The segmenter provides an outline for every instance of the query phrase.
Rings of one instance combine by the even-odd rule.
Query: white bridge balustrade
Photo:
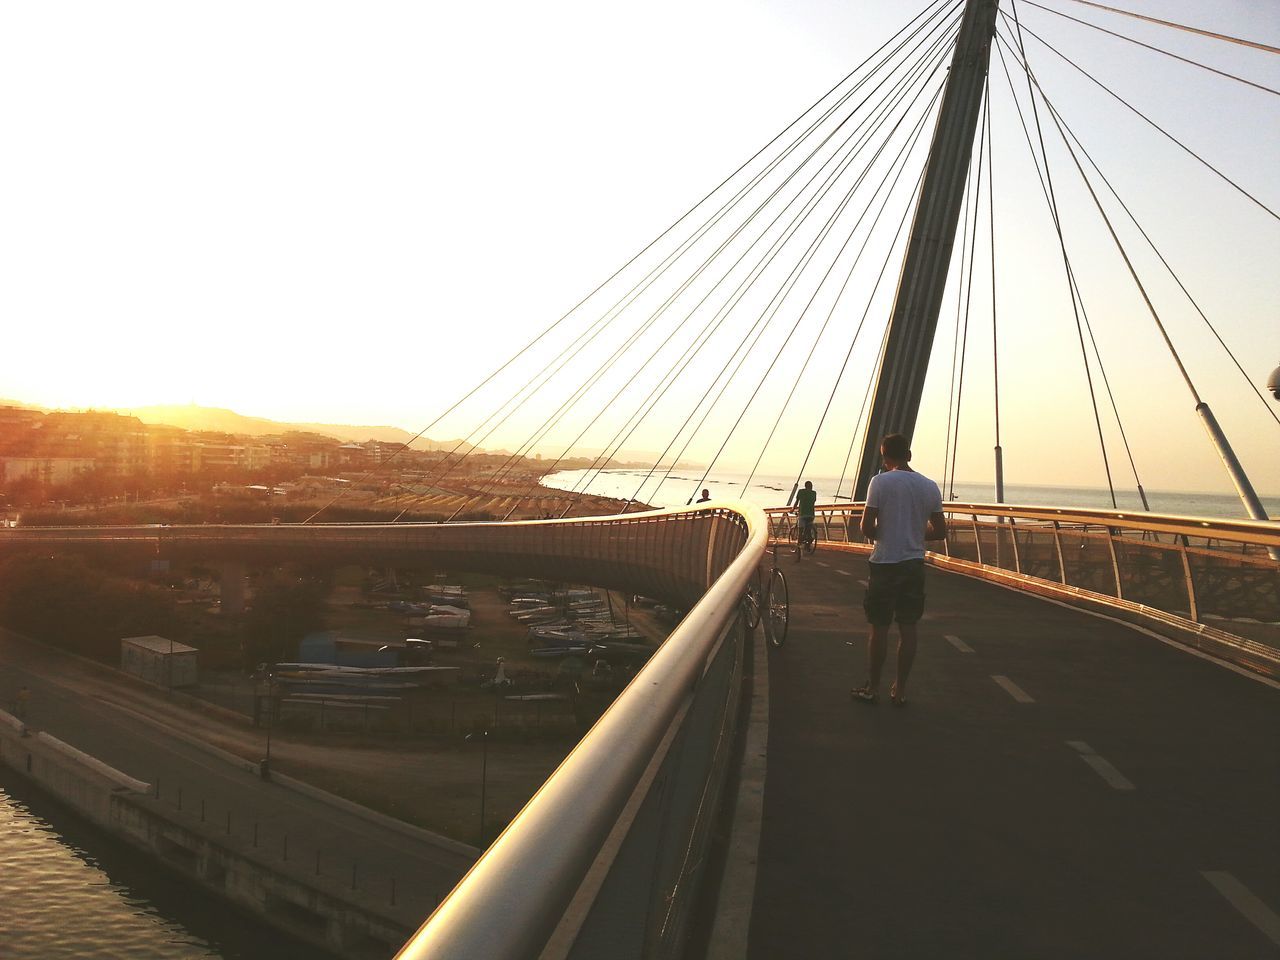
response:
[[[1280,523],[1246,520],[1211,519],[1116,511],[949,502],[942,505],[948,519],[948,539],[942,552],[930,554],[930,563],[1035,593],[1107,608],[1113,615],[1155,621],[1172,630],[1171,637],[1267,676],[1280,677],[1280,566],[1268,553],[1280,544]],[[823,541],[861,554],[871,550],[860,531],[862,504],[819,506],[815,524]],[[769,509],[771,536],[782,540],[794,537],[794,515],[787,509]]]

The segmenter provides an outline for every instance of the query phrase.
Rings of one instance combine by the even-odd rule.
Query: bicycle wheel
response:
[[[748,630],[754,631],[761,621],[761,591],[758,573],[756,579],[748,587],[743,597],[744,617]]]
[[[816,527],[812,527],[808,533],[805,543],[805,552],[811,555],[816,551],[818,537]]]
[[[780,647],[785,643],[789,622],[789,597],[785,576],[781,570],[775,568],[771,573],[767,597],[767,611],[766,630],[769,641],[775,648]]]

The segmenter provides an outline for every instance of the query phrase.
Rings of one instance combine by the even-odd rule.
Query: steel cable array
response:
[[[525,480],[527,458],[553,445],[540,473],[553,472],[573,456],[588,463],[562,496],[561,517],[579,508],[641,430],[667,432],[626,504],[663,501],[660,493],[696,442],[711,440],[695,490],[705,483],[745,428],[753,432],[740,493],[745,496],[796,408],[795,401],[830,352],[831,377],[817,394],[823,403],[790,489],[793,495],[828,429],[857,357],[874,350],[858,350],[924,178],[911,176],[925,128],[942,96],[941,74],[958,28],[962,0],[935,0],[631,259],[415,436],[416,440],[542,346],[551,354],[488,407],[441,460],[422,472],[395,519],[428,500],[521,416],[536,422],[495,468],[467,483],[448,520],[463,517],[486,497],[504,519],[515,516],[541,489],[541,479]],[[993,38],[1061,258],[1102,466],[1113,507],[1119,504],[1095,380],[1095,367],[1144,509],[1146,494],[1071,253],[1063,211],[1040,114],[1042,104],[1165,342],[1198,403],[1199,394],[1085,167],[1102,182],[1275,421],[1280,422],[1218,330],[1042,86],[1028,58],[1024,32],[1272,218],[1272,208],[1023,22],[1013,0]],[[944,484],[954,497],[962,431],[971,436],[965,392],[971,314],[982,301],[975,287],[984,196],[990,278],[992,393],[998,500],[1002,497],[1001,397],[992,86],[983,88],[975,158],[964,188],[959,250],[953,253],[956,318],[942,455]],[[1153,53],[1276,96],[1274,88],[1028,0],[1028,6],[1136,45]],[[867,382],[834,495],[838,499],[874,385]],[[873,282],[862,282],[862,261],[874,241],[880,266]],[[882,332],[873,371],[881,365],[888,328]],[[1139,17],[1233,42],[1237,39]],[[586,308],[598,299],[610,305],[597,315]],[[1023,72],[1026,90],[1020,95],[1012,71]],[[552,335],[569,337],[557,350]],[[792,346],[810,335],[806,350]]]

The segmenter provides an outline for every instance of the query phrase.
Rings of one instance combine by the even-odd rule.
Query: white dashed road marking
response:
[[[970,654],[974,653],[974,649],[961,639],[955,635],[947,634],[943,638],[952,645],[957,650],[962,653]]]
[[[844,570],[837,569],[836,572],[841,575],[848,576],[853,575],[849,572]]]
[[[1000,675],[993,675],[992,679],[1014,699],[1017,703],[1035,703],[1034,699],[1030,696],[1006,676]]]
[[[1105,782],[1116,790],[1129,791],[1136,789],[1134,784],[1125,777],[1109,762],[1097,754],[1090,745],[1082,741],[1066,741],[1068,745],[1077,751],[1081,757]]]
[[[825,568],[829,568],[829,564],[826,563],[822,561],[816,561],[819,565]]]
[[[1202,875],[1234,907],[1276,945],[1280,947],[1280,917],[1229,872],[1223,871],[1202,871]]]

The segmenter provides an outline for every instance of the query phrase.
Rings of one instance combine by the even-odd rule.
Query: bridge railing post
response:
[[[1116,529],[1108,525],[1106,528],[1108,546],[1115,583],[1115,596],[1119,599],[1123,599],[1123,589],[1122,580],[1115,543]]]
[[[1184,579],[1188,602],[1190,619],[1195,622],[1200,622],[1199,612],[1194,579],[1188,553],[1187,536],[1178,536],[1178,540],[1180,557],[1184,575]]]
[[[1060,581],[1064,586],[1068,584],[1064,557],[1061,540],[1061,529],[1059,520],[1053,520],[1052,522],[1055,550],[1059,568]]]

